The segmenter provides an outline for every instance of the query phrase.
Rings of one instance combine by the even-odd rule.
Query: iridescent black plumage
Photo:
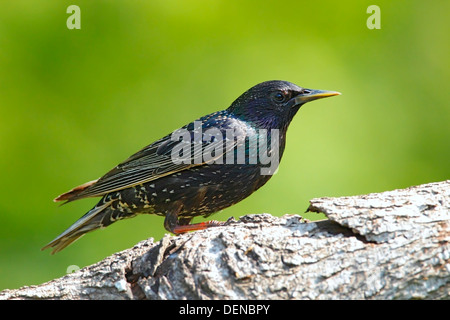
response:
[[[236,99],[228,109],[210,114],[181,128],[194,141],[200,129],[204,137],[196,147],[194,143],[189,145],[192,158],[206,153],[211,155],[216,161],[193,161],[182,163],[174,160],[174,149],[180,142],[170,134],[144,148],[114,168],[98,180],[91,181],[57,197],[55,201],[71,201],[88,197],[103,196],[98,204],[55,239],[42,249],[53,247],[53,253],[61,250],[87,232],[106,226],[118,220],[145,213],[165,216],[164,226],[170,232],[179,233],[221,224],[217,222],[188,225],[194,216],[207,216],[241,201],[270,180],[271,174],[262,174],[261,169],[268,166],[258,161],[252,162],[251,157],[260,152],[260,145],[251,143],[266,135],[269,143],[278,135],[279,147],[277,151],[278,163],[284,152],[287,129],[292,119],[303,104],[309,101],[338,94],[337,92],[304,89],[286,81],[267,81],[253,87]],[[217,141],[206,134],[213,127],[224,141]],[[221,147],[211,152],[214,142],[224,142]],[[229,132],[234,132],[234,137],[227,139]]]

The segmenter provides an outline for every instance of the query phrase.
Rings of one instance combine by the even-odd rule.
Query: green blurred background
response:
[[[221,220],[250,213],[299,214],[311,219],[324,218],[315,214],[303,214],[311,197],[355,195],[450,179],[449,35],[450,1],[232,1],[228,0],[152,1],[30,1],[2,1],[0,13],[0,190],[0,289],[36,284],[64,275],[69,265],[86,266],[151,236],[158,240],[165,234],[162,217],[140,216],[92,233],[54,256],[39,250],[93,206],[97,199],[83,200],[61,207],[51,201],[55,196],[79,184],[97,178],[139,149],[202,115],[226,108],[240,94],[255,84],[266,80],[284,79],[309,88],[341,91],[343,95],[308,104],[302,108],[289,129],[287,148],[279,171],[266,186],[244,201],[214,216]],[[368,30],[366,7],[376,3],[381,9],[381,30]],[[66,8],[72,4],[81,7],[81,30],[68,30]]]

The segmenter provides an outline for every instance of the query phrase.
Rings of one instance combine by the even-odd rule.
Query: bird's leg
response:
[[[168,210],[165,215],[164,226],[166,230],[170,232],[175,233],[174,230],[179,224],[178,219],[178,213],[181,211],[182,205],[180,202],[178,205],[176,203],[173,207],[172,210]]]
[[[203,230],[212,227],[223,226],[235,221],[234,217],[229,218],[227,221],[220,221],[214,220],[192,224],[189,224],[193,217],[178,217],[178,213],[180,212],[182,207],[181,203],[178,204],[174,204],[173,210],[169,210],[166,214],[164,224],[165,229],[172,233],[177,234],[185,233],[191,231]]]
[[[231,217],[226,221],[222,221],[212,220],[204,222],[193,224],[189,224],[189,222],[193,219],[191,218],[181,218],[177,221],[179,222],[172,232],[176,234],[179,234],[191,231],[202,230],[212,227],[223,226],[229,225],[231,223],[237,221],[233,218],[235,217]]]
[[[222,226],[227,222],[222,221],[212,220],[210,221],[202,222],[193,224],[179,225],[175,226],[175,227],[172,232],[176,234],[179,234],[191,231],[203,230],[211,227]]]

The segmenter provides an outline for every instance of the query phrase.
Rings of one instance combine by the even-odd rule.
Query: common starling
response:
[[[85,183],[57,197],[54,201],[72,201],[89,197],[102,197],[98,204],[42,249],[53,247],[52,254],[61,250],[88,232],[107,226],[118,220],[135,216],[139,214],[153,214],[165,216],[164,225],[165,229],[176,234],[225,224],[223,222],[211,221],[194,224],[188,224],[196,215],[205,217],[243,200],[267,182],[277,168],[285,147],[287,129],[292,119],[303,104],[310,101],[339,94],[338,92],[306,89],[285,81],[267,81],[254,86],[239,97],[225,110],[212,113],[192,122],[142,149],[118,165],[99,179]]]

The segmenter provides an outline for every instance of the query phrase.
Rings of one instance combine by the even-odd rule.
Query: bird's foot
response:
[[[231,217],[226,221],[222,221],[212,220],[204,222],[192,224],[182,225],[178,225],[173,228],[172,232],[176,234],[186,233],[187,232],[192,231],[203,230],[212,227],[225,226],[237,221],[233,218],[235,217]]]
[[[231,217],[227,219],[228,220],[224,222],[223,225],[226,226],[227,226],[235,222],[237,222],[237,221],[232,215]]]

